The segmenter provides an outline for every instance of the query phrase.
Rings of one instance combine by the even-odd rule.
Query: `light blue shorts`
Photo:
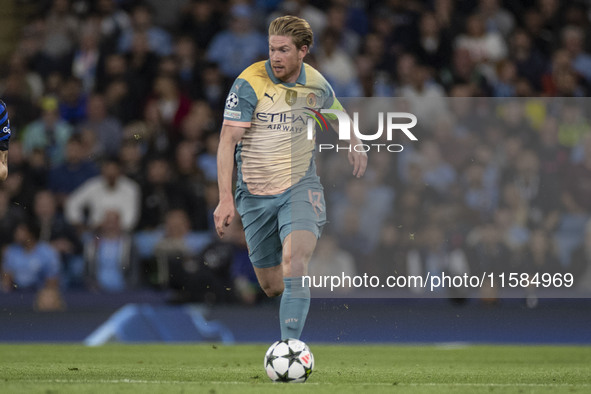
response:
[[[241,188],[236,191],[236,207],[243,224],[251,262],[256,268],[266,268],[280,265],[282,258],[282,247],[284,239],[294,230],[306,230],[315,234],[317,238],[321,235],[322,229],[326,222],[326,212],[323,188],[319,181],[313,181],[306,178],[279,195],[265,196],[253,195]]]

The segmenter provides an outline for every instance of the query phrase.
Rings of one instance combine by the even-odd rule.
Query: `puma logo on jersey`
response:
[[[274,103],[274,97],[276,94],[276,93],[271,96],[267,93],[265,93],[264,96],[270,98],[273,103]]]

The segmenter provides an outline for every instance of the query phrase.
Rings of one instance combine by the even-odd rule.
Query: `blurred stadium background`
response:
[[[378,160],[362,182],[348,184],[338,160],[318,156],[333,221],[319,245],[319,261],[338,259],[339,267],[351,274],[367,272],[383,256],[397,256],[388,272],[407,273],[412,265],[440,272],[460,250],[471,273],[490,266],[514,271],[572,272],[580,291],[591,290],[591,124],[588,97],[591,86],[591,1],[526,0],[324,1],[61,0],[45,1],[4,0],[0,17],[0,97],[8,104],[13,134],[9,156],[9,178],[0,187],[0,246],[3,250],[0,302],[0,341],[82,341],[101,326],[106,336],[111,328],[102,324],[124,305],[135,304],[127,329],[116,334],[127,340],[220,340],[228,328],[234,341],[268,341],[276,336],[276,303],[263,299],[250,265],[240,226],[236,222],[224,242],[216,239],[211,216],[217,202],[216,151],[225,97],[234,78],[250,63],[267,58],[266,27],[274,16],[292,13],[308,19],[315,33],[315,47],[307,60],[330,80],[338,97],[399,97],[410,102],[430,103],[432,130],[422,134],[421,144],[405,153]],[[464,300],[453,293],[436,300],[314,300],[304,341],[455,341],[589,343],[590,300],[557,300],[529,298],[499,299],[495,293],[477,293]],[[475,106],[462,118],[452,108],[464,98],[494,97],[506,100],[497,105]],[[48,248],[31,258],[18,253],[25,239],[33,237]],[[209,331],[198,323],[202,317],[220,322],[221,331]],[[537,98],[548,98],[558,104],[536,111]],[[188,323],[168,326],[165,320]],[[385,203],[376,207],[375,196]]]

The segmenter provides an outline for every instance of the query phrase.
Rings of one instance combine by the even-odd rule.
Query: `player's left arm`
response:
[[[366,171],[368,158],[366,152],[362,151],[359,152],[354,149],[351,149],[348,154],[348,158],[349,162],[353,167],[353,175],[359,178],[364,175],[365,171]],[[353,130],[352,121],[351,124],[351,135],[350,146],[353,147],[362,143],[360,139],[356,136]]]

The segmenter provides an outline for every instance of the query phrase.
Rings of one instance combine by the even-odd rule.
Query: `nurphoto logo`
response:
[[[414,114],[405,112],[378,112],[378,130],[372,134],[363,134],[359,128],[359,113],[354,111],[351,125],[351,119],[347,113],[341,110],[321,109],[317,111],[311,108],[306,108],[313,113],[308,113],[307,128],[307,136],[309,140],[314,139],[314,133],[315,125],[319,126],[321,130],[328,130],[328,125],[324,113],[338,120],[338,132],[339,140],[350,141],[352,129],[357,138],[363,142],[368,141],[375,141],[381,138],[385,132],[387,141],[392,142],[395,131],[401,131],[410,141],[418,141],[417,137],[409,130],[417,125],[417,119]],[[404,147],[400,144],[388,143],[362,143],[350,145],[342,146],[331,144],[319,144],[319,151],[334,150],[338,151],[342,150],[364,152],[386,150],[393,153],[402,151]],[[401,119],[407,122],[396,122]]]

